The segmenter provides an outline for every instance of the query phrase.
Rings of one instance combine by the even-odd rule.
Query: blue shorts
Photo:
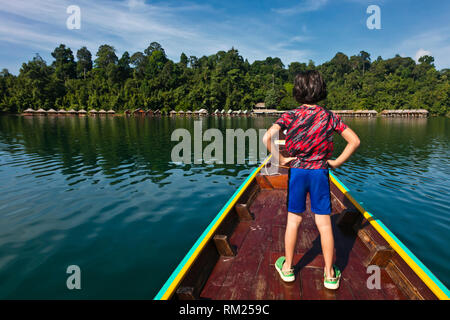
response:
[[[328,169],[312,169],[290,168],[289,171],[288,185],[287,204],[288,211],[294,213],[303,213],[306,209],[306,196],[309,191],[310,195],[311,209],[313,213],[321,215],[327,215],[331,214],[330,186],[329,183],[329,173]]]

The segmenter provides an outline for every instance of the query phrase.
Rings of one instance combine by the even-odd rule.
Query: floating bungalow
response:
[[[146,111],[146,116],[148,116],[152,117],[154,115],[153,110],[149,109]]]
[[[145,116],[146,112],[145,114],[145,111],[140,108],[138,108],[134,110],[133,113],[134,116]]]
[[[156,116],[160,116],[161,114],[161,112],[158,108],[156,111],[155,109],[154,115]]]
[[[58,114],[57,111],[52,108],[48,110],[47,111],[47,115],[52,116],[56,116]]]
[[[111,109],[107,111],[107,114],[112,116],[115,115],[115,111]]]
[[[58,116],[65,116],[67,113],[67,111],[63,109],[59,109],[58,112]]]
[[[380,114],[381,116],[386,117],[415,117],[424,118],[429,116],[429,112],[427,110],[423,109],[399,109],[397,110],[383,110]]]
[[[254,106],[253,110],[265,110],[267,109],[264,102],[260,102],[258,103]]]
[[[265,110],[259,109],[261,110],[253,110],[252,114],[256,116],[280,116],[286,111],[281,111],[274,109],[263,109]]]
[[[27,109],[23,111],[22,115],[27,116],[33,116],[35,112],[36,111],[30,108],[27,108]]]
[[[42,116],[47,114],[46,110],[45,110],[41,108],[40,108],[33,113],[36,115]]]
[[[106,116],[107,114],[107,112],[103,109],[102,109],[98,111],[98,115],[101,116]]]
[[[94,116],[98,115],[98,111],[96,109],[92,109],[89,111],[89,115]]]
[[[78,111],[78,116],[79,116],[83,117],[87,115],[87,111],[83,109],[82,109]]]
[[[286,111],[279,111],[275,109],[267,109],[265,103],[263,102],[259,102],[261,103],[257,103],[253,108],[253,110],[252,114],[256,116],[278,116],[285,112]]]
[[[330,110],[334,113],[342,117],[376,117],[378,113],[374,110],[359,110],[355,111],[351,110]]]
[[[67,114],[72,115],[77,115],[77,110],[76,112],[73,108],[71,109],[67,112]]]
[[[124,112],[124,113],[126,116],[130,116],[131,115],[131,111],[128,109],[127,108]]]

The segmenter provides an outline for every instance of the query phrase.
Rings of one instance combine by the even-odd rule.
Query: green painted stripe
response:
[[[211,229],[213,228],[217,221],[233,200],[239,193],[246,183],[251,179],[254,174],[259,168],[259,167],[253,170],[252,172],[240,186],[233,195],[223,207],[214,219],[203,232],[190,250],[174,271],[155,297],[154,300],[160,300],[163,295],[177,275],[192,255]]]
[[[370,213],[366,211],[373,220],[377,222],[380,227],[393,239],[395,243],[401,247],[402,249],[417,265],[448,297],[450,297],[450,293],[447,287],[427,268],[408,248],[389,230],[383,222],[374,216]],[[350,193],[348,188],[330,171],[330,173],[341,185],[348,193]]]
[[[330,175],[339,182],[342,187],[348,192],[349,192],[349,190],[336,176],[333,172],[329,171]]]

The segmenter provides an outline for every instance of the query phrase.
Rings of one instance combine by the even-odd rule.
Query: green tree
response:
[[[95,66],[98,68],[102,69],[106,69],[109,64],[117,64],[118,60],[117,56],[116,56],[114,47],[105,44],[100,46],[99,49],[96,54],[97,58],[95,61]]]
[[[55,74],[58,79],[64,81],[70,79],[75,78],[76,74],[76,64],[74,61],[74,57],[71,48],[66,48],[64,44],[59,45],[51,54],[55,60],[52,65],[55,69]]]
[[[79,79],[80,78],[86,79],[86,74],[90,71],[92,70],[92,55],[90,51],[85,47],[81,47],[77,52],[77,58],[76,71]]]

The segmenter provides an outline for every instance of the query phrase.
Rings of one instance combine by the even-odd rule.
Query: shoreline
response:
[[[222,112],[204,113],[192,112],[192,113],[181,111],[172,111],[169,113],[150,110],[144,111],[136,111],[132,113],[127,110],[119,113],[99,113],[95,111],[91,111],[87,112],[83,111],[79,113],[77,111],[73,111],[71,113],[49,112],[42,109],[35,111],[28,108],[25,112],[19,113],[0,112],[0,115],[34,116],[41,117],[45,116],[54,117],[109,117],[113,116],[146,117],[203,117],[207,116],[226,117],[256,117],[279,116],[290,110],[278,110],[274,109],[256,110],[244,113],[240,110],[230,111],[226,113]],[[397,110],[384,110],[380,112],[373,110],[329,110],[341,117],[352,117],[373,118],[377,117],[390,118],[426,118],[432,116],[438,116],[440,115],[430,113],[426,110],[422,109],[418,110],[408,109],[401,109]],[[446,117],[450,117],[450,113],[444,116]]]

